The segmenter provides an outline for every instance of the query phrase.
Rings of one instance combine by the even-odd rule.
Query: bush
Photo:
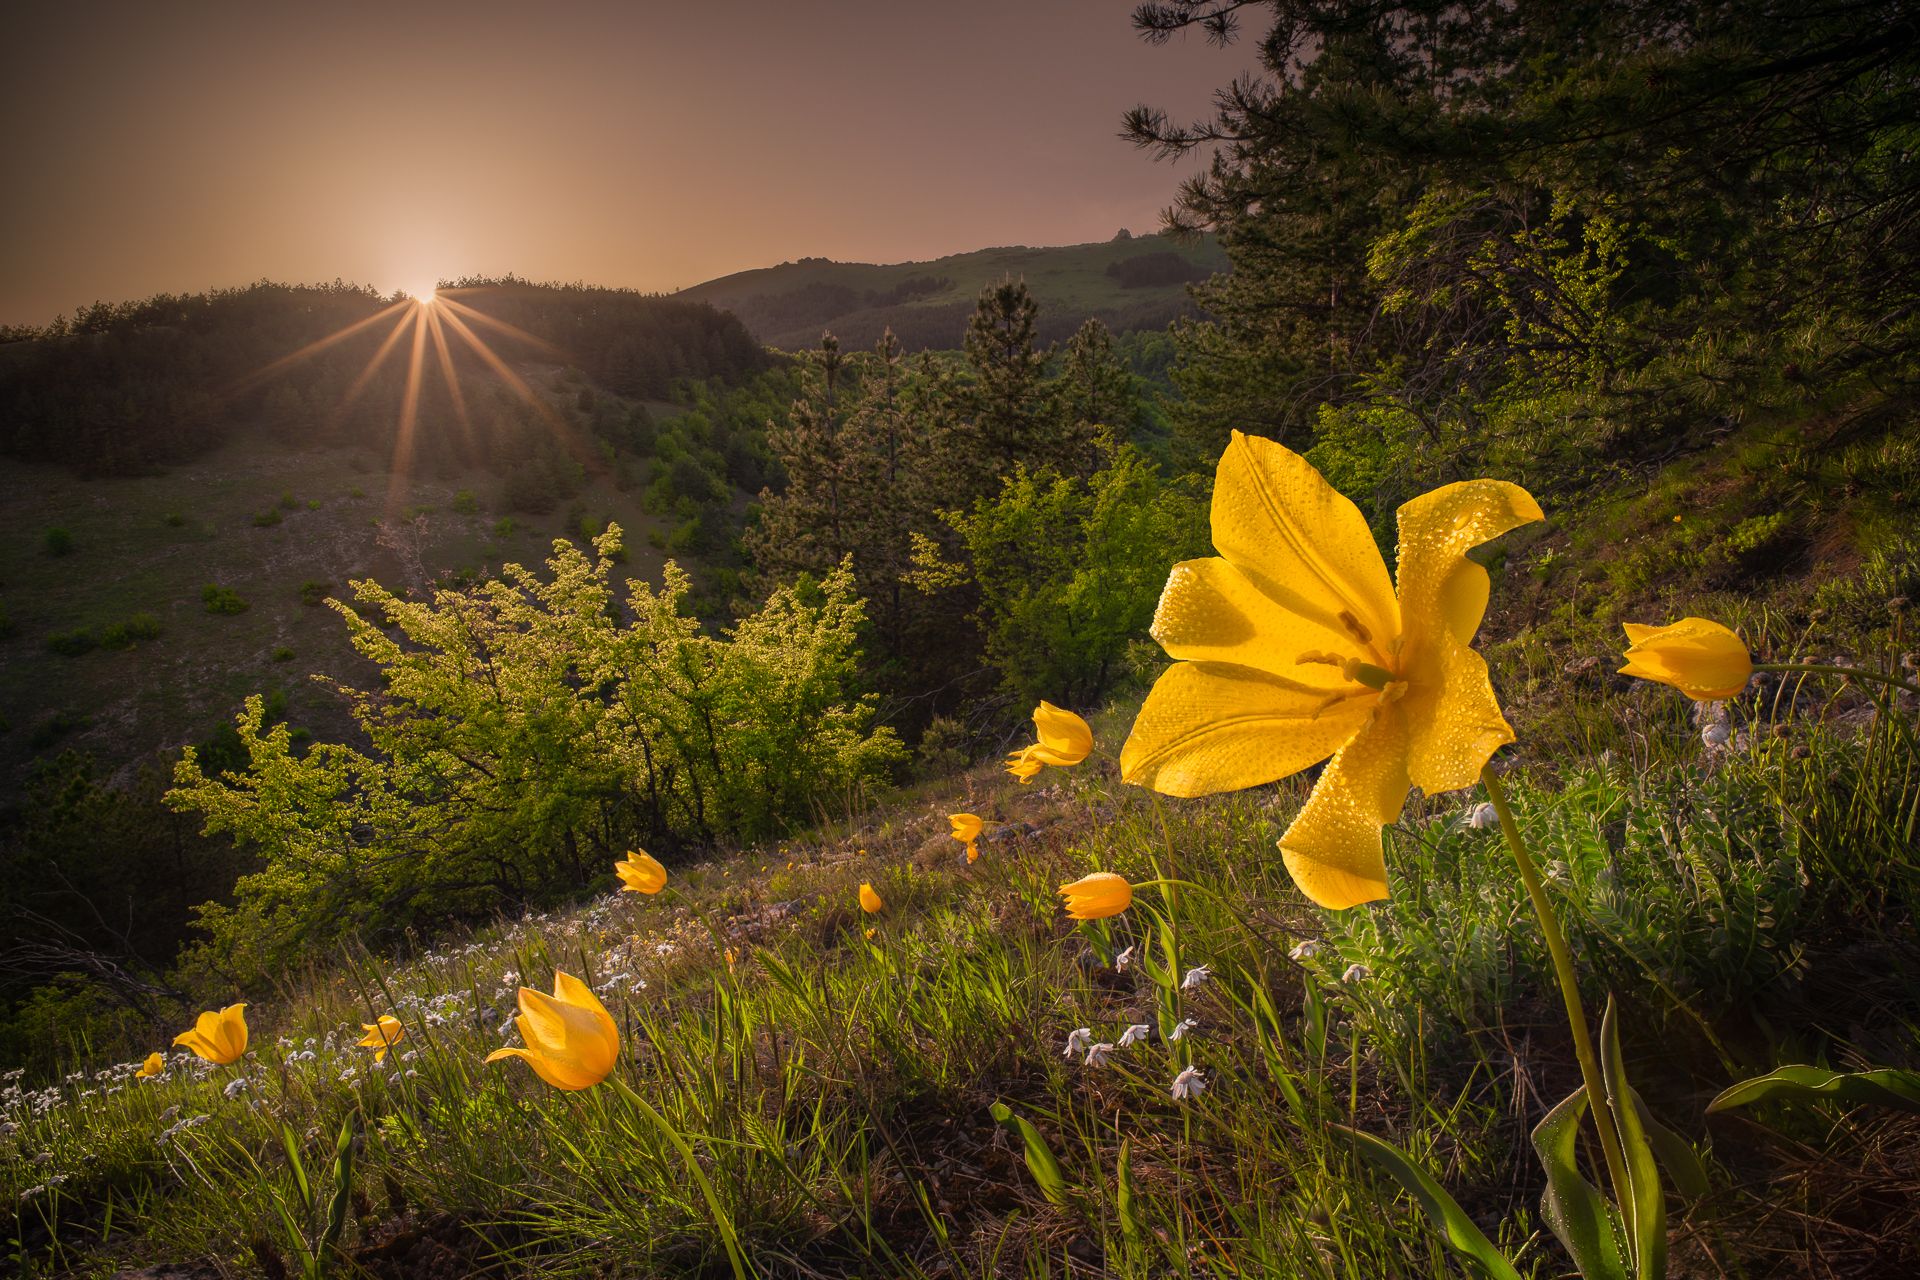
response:
[[[321,509],[322,503],[317,499],[309,499],[306,503],[307,509],[316,511]]]
[[[498,539],[504,539],[513,535],[517,528],[516,522],[511,516],[499,519],[493,526],[493,536]]]
[[[218,615],[236,615],[245,611],[249,606],[234,589],[208,583],[203,589],[202,596],[203,605],[208,613]]]
[[[283,663],[293,660],[295,653],[292,648],[285,646],[278,646],[272,650],[270,656],[272,661],[276,663]]]
[[[62,656],[73,657],[87,653],[96,647],[97,641],[93,632],[86,628],[77,628],[70,631],[54,633],[48,637],[46,644],[49,651]]]
[[[271,527],[280,524],[283,519],[281,511],[275,507],[253,515],[252,524],[256,527]]]
[[[454,512],[461,515],[474,515],[478,513],[479,503],[477,496],[472,490],[462,489],[455,494],[451,505]]]
[[[184,527],[186,521],[184,515],[178,512],[167,512],[163,518],[165,525],[174,528]]]
[[[299,503],[291,491],[283,491],[279,501],[280,506],[285,509],[290,511],[298,509]]]
[[[74,550],[74,540],[70,531],[61,527],[48,528],[44,536],[43,545],[46,554],[53,557],[64,557]]]
[[[334,584],[326,580],[309,579],[302,582],[298,590],[300,601],[307,606],[318,606],[324,603]]]
[[[101,647],[118,650],[131,648],[136,644],[157,639],[163,629],[157,617],[150,613],[142,612],[133,615],[124,621],[110,625],[102,631],[99,640]]]

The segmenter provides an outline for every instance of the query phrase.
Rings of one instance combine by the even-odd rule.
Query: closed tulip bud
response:
[[[187,1048],[205,1060],[220,1065],[228,1065],[239,1059],[247,1051],[248,1031],[244,1016],[245,1003],[236,1003],[216,1012],[203,1012],[199,1015],[194,1029],[176,1036],[173,1043]]]
[[[622,891],[633,891],[651,895],[660,892],[666,885],[667,873],[663,865],[644,851],[631,851],[624,860],[615,864],[616,873],[623,882]]]
[[[873,888],[870,883],[862,883],[859,888],[858,897],[861,908],[866,914],[876,914],[882,911],[885,905],[883,899]]]
[[[365,1035],[357,1047],[374,1048],[376,1064],[382,1063],[389,1049],[404,1037],[406,1030],[397,1018],[391,1015],[381,1015],[374,1024],[362,1024]]]
[[[619,1056],[619,1036],[615,1023],[593,992],[580,979],[556,970],[553,996],[522,987],[518,997],[521,1014],[514,1020],[527,1047],[505,1047],[487,1055],[487,1063],[514,1056],[525,1059],[537,1075],[553,1087],[570,1091],[584,1090],[603,1081],[613,1070]]]
[[[144,1061],[136,1074],[136,1078],[144,1079],[159,1075],[164,1069],[164,1060],[160,1052],[152,1052]]]
[[[1112,872],[1096,872],[1059,887],[1058,891],[1065,900],[1065,908],[1069,917],[1078,920],[1092,920],[1110,917],[1124,912],[1131,905],[1133,889],[1124,877]]]
[[[983,821],[976,815],[969,813],[949,814],[952,838],[964,844],[969,864],[978,858],[977,840],[983,829]]]
[[[1620,673],[1668,685],[1699,701],[1733,698],[1745,688],[1752,674],[1751,654],[1735,633],[1718,622],[1691,617],[1662,627],[1630,623],[1624,625],[1629,644]]]

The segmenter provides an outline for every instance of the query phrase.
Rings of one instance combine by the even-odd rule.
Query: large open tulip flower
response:
[[[615,863],[615,870],[622,883],[622,892],[632,891],[650,895],[660,892],[667,883],[667,872],[663,865],[645,851],[630,851],[624,860]]]
[[[248,1030],[244,1015],[245,1003],[236,1003],[217,1012],[207,1011],[199,1014],[194,1029],[176,1036],[173,1043],[187,1048],[203,1059],[218,1065],[228,1065],[238,1060],[247,1050]]]
[[[373,1049],[376,1064],[382,1063],[389,1050],[405,1037],[404,1025],[394,1015],[384,1014],[379,1016],[375,1024],[362,1024],[365,1034],[362,1040],[356,1043],[358,1047]]]
[[[1328,908],[1344,908],[1386,896],[1381,827],[1396,820],[1411,784],[1430,794],[1471,786],[1494,751],[1514,738],[1494,695],[1484,660],[1469,647],[1489,598],[1489,575],[1465,553],[1519,525],[1543,518],[1537,502],[1518,485],[1487,479],[1448,484],[1399,508],[1398,580],[1392,580],[1361,512],[1301,456],[1275,442],[1235,432],[1217,470],[1210,520],[1217,556],[1174,565],[1151,631],[1175,662],[1151,690],[1121,755],[1122,777],[1172,796],[1196,796],[1269,783],[1332,757],[1306,804],[1279,842],[1286,866],[1307,897]]]
[[[556,970],[552,996],[522,986],[518,998],[520,1015],[514,1020],[527,1047],[505,1047],[487,1056],[487,1063],[511,1057],[524,1058],[537,1075],[553,1087],[570,1091],[584,1090],[598,1084],[610,1074],[619,1059],[619,1037],[616,1024],[592,990],[574,976]]]

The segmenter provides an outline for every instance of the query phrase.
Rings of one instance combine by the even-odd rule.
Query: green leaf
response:
[[[1130,1240],[1137,1240],[1144,1233],[1138,1214],[1137,1195],[1131,1168],[1130,1139],[1124,1139],[1118,1156],[1116,1171],[1117,1195],[1117,1209],[1124,1236]]]
[[[997,1122],[1016,1128],[1023,1141],[1026,1163],[1036,1183],[1049,1201],[1059,1207],[1067,1204],[1067,1182],[1062,1168],[1037,1129],[1023,1117],[1017,1116],[1005,1103],[996,1101],[990,1110]]]
[[[1849,1104],[1873,1104],[1920,1113],[1920,1073],[1889,1068],[1852,1073],[1839,1073],[1807,1065],[1787,1065],[1768,1074],[1739,1082],[1719,1094],[1706,1108],[1709,1114],[1766,1101],[1793,1101],[1828,1098]]]
[[[1661,1166],[1666,1169],[1678,1194],[1687,1199],[1697,1199],[1709,1194],[1710,1180],[1705,1166],[1693,1144],[1676,1132],[1655,1119],[1637,1090],[1630,1090],[1642,1127]]]
[[[1583,1086],[1549,1111],[1532,1132],[1532,1142],[1549,1182],[1542,1198],[1542,1215],[1553,1232],[1567,1250],[1584,1280],[1626,1280],[1629,1274],[1619,1251],[1616,1215],[1604,1195],[1580,1174],[1576,1160],[1579,1124],[1589,1102]]]
[[[1338,1124],[1328,1127],[1353,1139],[1355,1152],[1375,1168],[1394,1178],[1421,1206],[1451,1248],[1480,1267],[1492,1280],[1519,1280],[1519,1274],[1451,1196],[1436,1181],[1396,1147],[1372,1135]]]
[[[1620,1139],[1627,1177],[1630,1205],[1625,1205],[1636,1280],[1662,1280],[1665,1274],[1667,1245],[1664,1194],[1660,1184],[1658,1167],[1628,1086],[1619,1040],[1615,1002],[1610,997],[1601,1024],[1601,1068],[1610,1108]]]

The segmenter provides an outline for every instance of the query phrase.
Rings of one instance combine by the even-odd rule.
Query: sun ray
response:
[[[488,315],[443,294],[438,300],[444,307],[456,310],[463,315],[502,334],[532,345],[544,353],[562,361],[567,359],[566,354],[552,343],[509,323]]]
[[[386,507],[387,517],[392,518],[402,507],[402,500],[410,483],[414,432],[418,410],[427,337],[427,326],[420,307],[413,312],[413,336],[400,417],[395,439]]]
[[[334,412],[334,420],[338,421],[365,390],[370,381],[400,340],[409,323],[414,317],[414,311],[410,309],[402,315],[343,395]]]
[[[428,307],[424,312],[440,369],[448,391],[451,404],[461,429],[463,442],[470,451],[475,447],[475,434],[452,359],[438,307]]]
[[[312,342],[285,356],[279,358],[236,382],[229,390],[235,392],[247,389],[293,364],[310,357],[343,341],[409,305],[405,300],[388,305],[365,318]]]
[[[578,435],[553,407],[481,340],[459,316],[449,310],[444,315],[445,323],[474,350],[506,385],[536,410],[554,433],[573,452],[578,453],[585,447]]]

